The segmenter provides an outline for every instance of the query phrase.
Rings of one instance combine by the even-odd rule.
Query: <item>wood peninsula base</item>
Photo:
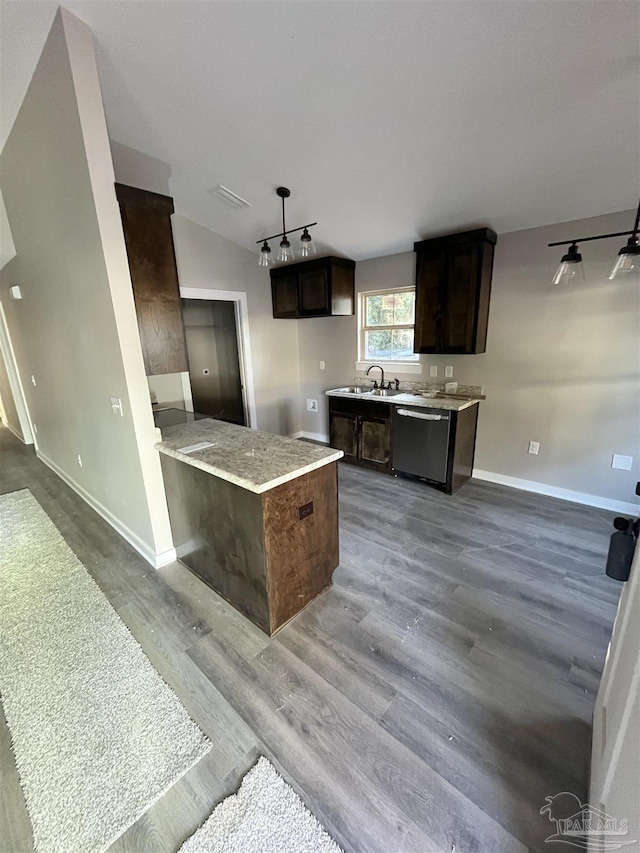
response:
[[[161,454],[161,459],[173,536],[179,560],[224,598],[271,636],[331,584],[332,575],[339,562],[337,484],[337,463],[332,462],[258,494],[170,456]]]

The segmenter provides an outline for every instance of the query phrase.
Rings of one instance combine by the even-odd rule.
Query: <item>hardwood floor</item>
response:
[[[0,428],[0,493],[29,487],[147,652],[150,659],[212,741],[214,749],[112,846],[111,853],[176,851],[223,797],[234,791],[259,754],[269,757],[341,846],[351,853],[435,853],[543,851],[554,826],[539,811],[546,797],[565,790],[586,797],[592,709],[621,585],[603,575],[612,514],[473,480],[452,498],[419,484],[344,465],[340,466],[341,560],[332,588],[271,640],[179,564],[153,571],[105,522],[4,428]],[[30,851],[31,833],[4,720],[0,716],[1,851]]]

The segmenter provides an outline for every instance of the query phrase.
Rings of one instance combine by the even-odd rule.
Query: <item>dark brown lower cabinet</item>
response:
[[[351,398],[329,397],[330,446],[345,452],[343,461],[353,464],[403,476],[412,476],[407,472],[393,467],[393,455],[394,441],[400,440],[393,432],[393,406],[385,403],[355,400]],[[424,481],[448,494],[453,494],[471,478],[473,470],[478,414],[478,404],[459,411],[446,411],[450,418],[450,424],[446,446],[443,450],[445,474],[442,481]]]
[[[384,471],[391,471],[391,436],[392,430],[391,405],[354,400],[347,398],[337,398],[329,397],[330,426],[330,445],[344,452],[344,461]]]

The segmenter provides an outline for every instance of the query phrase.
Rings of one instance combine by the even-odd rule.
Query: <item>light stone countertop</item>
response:
[[[201,419],[190,423],[167,427],[162,430],[162,441],[154,445],[157,450],[250,491],[259,494],[323,466],[339,460],[344,454],[340,451],[212,419]],[[188,453],[180,452],[181,448],[211,441],[211,446]]]
[[[339,388],[324,392],[328,396],[343,397],[355,399],[397,405],[408,405],[434,409],[440,409],[452,411],[461,411],[480,402],[479,400],[461,400],[450,398],[429,398],[416,393],[404,392],[387,396],[381,396],[366,392],[360,393],[353,393],[344,388]]]

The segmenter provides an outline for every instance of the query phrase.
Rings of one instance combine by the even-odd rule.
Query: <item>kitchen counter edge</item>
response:
[[[398,395],[384,396],[370,395],[366,393],[359,393],[345,392],[338,389],[333,389],[325,392],[325,396],[333,397],[337,397],[390,404],[397,406],[411,406],[421,408],[433,408],[451,411],[461,411],[474,405],[479,404],[480,400],[476,399],[468,400],[456,400],[444,398],[429,398],[423,397],[420,401],[416,400],[396,399],[404,394],[409,394],[409,392],[403,392]]]
[[[323,447],[322,449],[327,451],[326,455],[276,477],[264,482],[255,482],[204,460],[193,453],[186,454],[170,446],[164,438],[154,445],[155,449],[162,453],[206,472],[256,494],[262,494],[284,483],[289,482],[326,465],[336,462],[344,456],[343,451]],[[289,442],[298,440],[272,434],[268,434],[273,438]],[[199,420],[198,425],[201,427],[203,422]]]

